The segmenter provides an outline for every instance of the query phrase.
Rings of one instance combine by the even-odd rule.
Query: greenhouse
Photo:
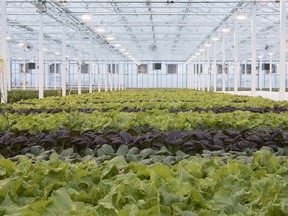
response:
[[[229,215],[240,216],[288,216],[288,124],[287,13],[287,0],[176,0],[172,1],[150,0],[1,0],[0,95],[0,215],[47,216],[63,215],[68,216],[221,216]]]

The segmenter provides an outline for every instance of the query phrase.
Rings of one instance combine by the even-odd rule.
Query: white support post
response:
[[[205,75],[206,69],[205,65],[204,52],[202,54],[202,91],[205,91]]]
[[[90,47],[91,45],[90,50],[91,48],[89,55],[89,93],[92,93],[93,77],[92,78],[93,66],[93,60],[92,62],[93,54],[93,49],[92,38],[90,38]]]
[[[105,92],[109,91],[108,90],[108,71],[107,60],[107,56],[106,54],[106,58],[104,62],[104,78]]]
[[[190,89],[190,70],[189,63],[187,63],[186,68],[187,69],[186,72],[186,77],[187,89]]]
[[[191,70],[190,63],[185,63],[184,66],[185,64],[186,72],[186,88],[189,89],[191,88]],[[171,89],[173,87],[173,83],[172,80],[169,84]]]
[[[120,60],[118,60],[118,65],[117,63],[118,67],[117,66],[118,74],[118,90],[121,90],[121,77],[120,79],[121,75],[121,74],[120,70],[121,72],[120,67]]]
[[[262,56],[261,54],[260,60],[259,75],[259,87],[260,91],[262,91],[263,85],[263,77],[262,62]]]
[[[193,61],[192,67],[193,71],[193,89],[196,90],[196,73],[195,66],[196,66],[195,62],[196,62],[194,58]]]
[[[252,6],[252,21],[251,25],[252,27],[251,46],[252,50],[251,51],[251,87],[251,96],[255,96],[256,94],[256,4],[255,2]]]
[[[118,62],[115,60],[114,62],[115,66],[114,81],[114,90],[117,91],[118,83],[118,71],[119,73],[117,66],[118,66]]]
[[[11,57],[10,59],[11,51],[11,46],[8,47],[7,58],[7,85],[8,91],[11,91]]]
[[[197,86],[198,88],[196,89],[201,90],[201,67],[200,62],[201,64],[200,60],[200,56],[199,54],[198,63],[198,82]]]
[[[126,89],[125,88],[125,81],[126,73],[126,69],[125,64],[126,66],[124,59],[123,61],[123,66],[122,79],[122,90]]]
[[[109,84],[110,90],[111,91],[113,91],[113,62],[114,61],[110,60],[110,67],[109,80],[110,86]]]
[[[191,60],[190,64],[189,62],[187,66],[188,68],[188,73],[190,74],[189,77],[190,75],[189,82],[189,89],[192,89],[193,79],[192,63],[192,62]],[[173,80],[171,80],[171,88],[173,88]]]
[[[0,65],[1,69],[0,74],[1,96],[1,102],[2,104],[6,104],[8,100],[7,81],[7,2],[6,0],[2,0],[1,3],[1,58]]]
[[[245,74],[244,83],[244,87],[246,91],[247,85],[247,61],[245,61],[244,76]]]
[[[54,90],[58,89],[57,88],[57,61],[56,60],[57,56],[55,54],[54,67],[54,80],[53,78]]]
[[[23,70],[22,85],[22,90],[25,91],[26,89],[26,53],[23,60],[23,66],[24,64],[23,69],[25,70]]]
[[[225,34],[223,31],[222,46],[222,92],[225,92],[226,87],[225,82],[225,78],[226,62],[226,52],[225,54],[226,50],[225,46],[226,40]]]
[[[286,53],[286,33],[287,13],[287,7],[286,9],[287,1],[285,0],[280,0],[280,63],[279,61],[280,66],[279,85],[279,99],[281,100],[285,100],[286,98]]]
[[[43,14],[40,10],[39,15],[39,52],[38,56],[39,60],[39,99],[43,99],[44,97],[44,60],[43,45],[44,41],[43,40],[44,36],[43,35]]]
[[[213,47],[213,61],[214,59],[213,64],[214,64],[213,69],[214,74],[213,79],[213,87],[214,87],[213,91],[216,92],[217,90],[217,66],[216,51],[216,47],[217,43],[215,40]]]
[[[269,57],[269,91],[272,92],[272,54],[270,54]]]
[[[35,75],[35,81],[34,79],[35,83],[35,90],[38,90],[38,74],[39,70],[38,72],[37,68],[36,66]],[[39,63],[37,53],[35,53],[35,61],[36,65],[38,65],[38,61]]]
[[[43,74],[44,72],[44,77],[45,89],[48,90],[49,82],[49,75],[50,71],[49,68],[50,70],[49,62],[47,57],[46,55],[46,59],[44,63],[44,69]],[[44,56],[44,53],[43,54]]]
[[[210,91],[210,84],[211,74],[211,70],[210,63],[211,65],[210,54],[210,47],[208,47],[207,50],[207,91]]]
[[[62,92],[62,96],[66,96],[66,73],[67,75],[66,66],[66,28],[63,24],[63,28],[62,43],[62,58],[61,71],[62,75],[61,84]]]
[[[101,76],[101,71],[100,67],[101,63],[99,59],[98,61],[98,92],[101,92],[101,77],[100,74]],[[103,71],[102,72],[103,74]]]
[[[195,61],[194,59],[195,65],[195,90],[198,90],[198,72],[197,74],[198,70],[198,63],[197,56],[195,56]]]
[[[77,75],[78,83],[78,95],[82,94],[81,93],[82,88],[81,75],[81,67],[82,61],[81,63],[82,54],[81,50],[82,46],[81,41],[82,43],[82,38],[80,33],[79,32],[78,51],[78,60],[77,65],[78,63],[78,68],[77,72],[78,71]]]
[[[234,22],[234,54],[233,52],[234,56],[234,93],[235,95],[238,91],[238,73],[239,69],[237,68],[239,68],[238,55],[238,22],[237,18]]]

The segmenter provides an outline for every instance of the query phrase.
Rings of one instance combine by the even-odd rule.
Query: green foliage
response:
[[[148,166],[135,162],[127,164],[122,155],[98,165],[93,160],[74,164],[58,161],[56,155],[51,155],[48,161],[33,162],[23,158],[17,163],[4,159],[0,159],[0,215],[110,215],[120,215],[124,216],[133,215],[229,215],[288,215],[287,200],[288,193],[287,186],[287,176],[288,162],[287,158],[277,158],[267,150],[256,152],[249,164],[229,158],[225,164],[220,164],[220,158],[216,157],[210,159],[194,156],[184,160],[170,168],[165,165],[157,163]]]
[[[8,92],[8,103],[12,103],[25,100],[32,99],[38,99],[39,97],[39,91],[35,90],[12,90]],[[62,91],[60,90],[44,90],[44,97],[59,96],[63,95],[62,94]],[[67,90],[66,94],[68,95],[71,94],[78,94],[77,91],[78,90]],[[88,93],[88,90],[82,90],[82,93]]]
[[[91,128],[96,131],[108,130],[111,129],[122,130],[132,128],[137,128],[143,132],[152,130],[153,128],[162,131],[169,131],[174,129],[178,129],[184,131],[192,130],[215,129],[240,129],[244,127],[252,129],[263,128],[278,128],[287,129],[288,121],[288,117],[287,113],[282,113],[278,114],[274,113],[266,113],[264,114],[238,111],[230,113],[222,113],[218,114],[212,113],[200,113],[194,112],[176,113],[170,113],[157,110],[149,112],[125,113],[116,111],[112,111],[105,113],[95,112],[88,114],[77,112],[68,113],[64,112],[53,114],[48,114],[44,113],[38,114],[32,114],[25,116],[17,114],[7,114],[10,122],[11,122],[11,129],[15,129],[22,130],[27,129],[31,131],[36,131],[40,132],[46,130],[55,130],[60,126],[65,126],[72,130],[79,130],[83,131]],[[0,130],[5,131],[7,128],[7,122],[6,118],[0,116]]]
[[[240,108],[247,107],[266,107],[270,108],[282,106],[283,107],[288,106],[288,102],[277,102],[259,97],[250,97],[208,92],[200,92],[188,90],[126,90],[128,91],[94,93],[76,96],[72,95],[64,97],[47,97],[42,100],[27,100],[5,106],[0,104],[0,111],[6,112],[5,117],[0,114],[0,131],[4,131],[12,129],[28,129],[32,131],[55,130],[61,125],[73,130],[84,130],[91,128],[97,131],[112,129],[120,130],[131,128],[137,128],[144,132],[156,129],[163,131],[169,131],[175,129],[183,130],[222,129],[230,128],[233,129],[239,129],[245,126],[252,129],[261,127],[280,128],[287,128],[288,122],[288,117],[287,112],[275,113],[256,113],[248,111],[237,111],[225,113],[203,112],[195,112],[195,111],[171,113],[169,109],[176,109],[205,108],[232,106]],[[15,91],[15,95],[27,94],[20,91]],[[132,112],[123,112],[126,108]],[[84,108],[88,112],[81,112]],[[53,90],[50,95],[54,95]],[[37,109],[41,113],[36,112]]]

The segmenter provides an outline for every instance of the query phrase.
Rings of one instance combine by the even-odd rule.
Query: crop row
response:
[[[173,215],[178,216],[183,215],[192,216],[197,215],[202,216],[207,215],[211,216],[226,215],[288,215],[287,200],[288,192],[286,179],[288,164],[287,159],[276,157],[268,151],[259,151],[252,156],[249,165],[229,158],[225,164],[220,163],[220,158],[207,159],[195,156],[188,159],[183,159],[177,164],[171,167],[158,163],[147,166],[137,162],[127,163],[121,155],[99,165],[94,161],[87,161],[79,163],[68,163],[57,160],[57,155],[51,155],[50,160],[36,162],[22,158],[20,162],[12,162],[6,159],[0,159],[1,176],[0,201],[0,214],[5,215],[41,215],[45,216],[60,215],[93,215],[126,216]]]
[[[131,128],[137,128],[142,131],[145,132],[155,129],[162,131],[168,131],[176,129],[183,131],[203,130],[212,129],[240,129],[244,127],[251,128],[249,129],[277,128],[286,130],[288,125],[288,115],[284,112],[279,114],[273,113],[268,113],[262,114],[249,112],[237,111],[229,113],[221,113],[217,114],[209,112],[207,113],[203,112],[169,113],[168,111],[160,110],[154,110],[152,111],[132,113],[127,113],[115,111],[111,111],[106,113],[101,113],[96,111],[90,114],[78,112],[49,114],[43,113],[24,116],[17,114],[10,114],[0,115],[0,131],[19,130],[28,130],[31,132],[54,131],[63,126],[73,130],[79,130],[83,131],[88,129],[92,129],[95,131],[99,131],[115,129],[116,130],[123,130]]]
[[[143,110],[146,109],[184,109],[200,108],[229,107],[242,108],[246,107],[261,108],[286,107],[288,104],[287,102],[277,102],[259,97],[251,98],[252,97],[231,95],[209,92],[199,92],[188,90],[139,90],[135,91],[131,90],[126,91],[112,92],[105,92],[79,95],[76,97],[72,95],[64,97],[47,97],[40,101],[38,100],[30,100],[22,101],[5,106],[1,106],[3,110],[8,109],[14,110],[21,109],[69,109],[92,109],[105,110],[114,109],[121,110],[129,108],[131,109],[135,108]]]
[[[33,108],[25,109],[17,109],[15,110],[10,108],[4,109],[0,109],[0,114],[10,113],[11,114],[17,113],[17,114],[21,115],[38,114],[43,113],[52,114],[64,112],[69,112],[67,113],[78,111],[76,112],[88,113],[92,113],[96,111],[99,112],[107,112],[111,111],[118,110],[121,112],[129,112],[127,113],[136,112],[144,112],[154,110],[151,108],[147,109],[143,108],[141,109],[136,107],[128,108],[130,107],[125,107],[121,109],[117,108],[101,109],[93,109],[89,108],[85,109],[81,108],[77,109],[73,108],[61,109],[62,108],[44,109],[37,109]],[[168,109],[169,114],[170,113],[189,112],[212,112],[217,114],[218,113],[225,113],[239,111],[249,111],[255,113],[274,113],[278,114],[284,112],[288,112],[288,107],[271,107],[273,108],[265,107],[258,108],[250,107],[246,107],[240,108],[228,106],[224,107],[204,108],[194,107],[196,108],[182,109],[175,109],[177,108]],[[158,110],[164,110],[166,109],[162,108]]]
[[[66,128],[59,128],[55,133],[48,132],[39,134],[35,136],[26,131],[21,131],[17,133],[9,132],[0,134],[0,152],[4,157],[9,158],[19,155],[32,154],[48,159],[50,154],[54,152],[60,153],[66,149],[70,149],[70,156],[74,153],[74,160],[76,156],[85,157],[99,157],[107,155],[114,155],[131,156],[127,161],[129,162],[134,160],[134,155],[145,149],[145,157],[139,157],[143,160],[150,155],[159,154],[169,156],[185,156],[201,154],[205,151],[221,151],[225,152],[236,151],[241,152],[250,149],[255,151],[264,147],[269,147],[277,152],[281,149],[288,149],[288,131],[273,130],[269,132],[253,133],[247,129],[239,131],[233,130],[211,131],[182,132],[178,130],[173,130],[167,133],[155,131],[144,133],[138,133],[135,129],[131,129],[124,131],[117,131],[95,132],[92,130],[87,130],[81,133],[80,131],[72,131]],[[44,156],[39,154],[44,152]],[[284,153],[288,155],[288,151]]]

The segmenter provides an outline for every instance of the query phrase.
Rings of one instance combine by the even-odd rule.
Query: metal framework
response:
[[[282,62],[280,66],[281,70],[285,70],[286,55],[287,7],[285,0],[205,0],[170,1],[136,0],[37,0],[30,1],[15,0],[2,0],[1,16],[7,16],[7,35],[2,33],[1,45],[6,46],[2,39],[7,36],[9,59],[36,59],[42,64],[44,60],[52,60],[59,59],[64,65],[63,70],[65,70],[65,59],[76,59],[90,62],[95,61],[130,61],[136,63],[155,61],[181,61],[191,65],[197,62],[210,62],[206,68],[202,75],[216,72],[216,62],[222,62],[223,70],[223,91],[225,91],[225,62],[234,62],[234,75],[237,75],[239,62],[252,60],[252,92],[255,91],[255,78],[256,62],[261,56],[261,61],[271,62],[271,58]],[[40,84],[39,88],[43,89],[43,66],[39,67]],[[5,23],[2,18],[1,32],[5,31]],[[285,89],[285,83],[281,82],[281,90]],[[233,84],[237,88],[237,79]],[[2,53],[7,52],[2,46]],[[208,82],[215,83],[215,79]],[[188,85],[192,88],[193,82]],[[81,84],[78,92],[81,93]],[[192,76],[195,83],[197,79]],[[214,65],[213,70],[210,65]]]
[[[67,53],[72,58],[77,57],[78,36],[82,42],[83,58],[88,60],[92,45],[97,58],[106,59],[108,54],[111,58],[121,58],[139,61],[144,60],[187,60],[206,43],[211,43],[211,38],[216,36],[222,38],[222,28],[230,28],[225,35],[227,42],[226,48],[228,53],[233,45],[233,31],[235,24],[234,19],[241,14],[245,19],[238,22],[239,39],[239,60],[246,60],[250,58],[251,54],[251,24],[253,5],[256,4],[256,14],[257,24],[256,28],[257,42],[256,49],[258,54],[262,51],[269,60],[268,52],[279,50],[280,2],[263,0],[254,1],[250,0],[234,1],[230,0],[224,1],[215,0],[203,1],[155,1],[149,0],[145,1],[137,0],[128,1],[114,0],[100,1],[78,0],[39,0],[31,1],[7,0],[8,35],[12,58],[19,58],[24,53],[22,49],[29,49],[25,54],[30,58],[36,57],[38,48],[39,18],[37,8],[41,3],[45,9],[43,16],[44,47],[48,49],[47,55],[54,58],[55,53],[61,52],[61,44],[63,40],[63,25],[67,31]],[[233,55],[227,55],[227,60],[233,60]],[[217,57],[221,59],[221,50],[218,50]]]

